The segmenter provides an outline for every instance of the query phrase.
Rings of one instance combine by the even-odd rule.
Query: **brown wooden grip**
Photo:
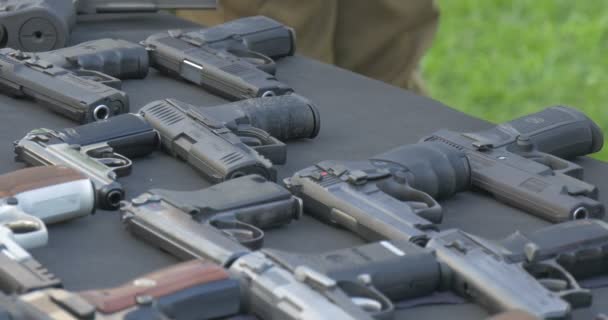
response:
[[[88,178],[78,171],[67,167],[59,166],[38,166],[14,171],[0,176],[0,198],[11,197],[22,192],[46,187],[63,183],[85,179]]]
[[[486,319],[487,320],[540,320],[540,319],[526,312],[518,310],[511,310],[513,311],[509,311],[498,314],[490,318]]]
[[[136,297],[143,296],[149,296],[154,298],[158,298],[167,295],[201,284],[228,279],[229,275],[223,268],[212,263],[201,260],[193,260],[169,267],[137,278],[128,283],[118,287],[99,290],[84,291],[79,293],[82,297],[97,308],[97,310],[103,313],[113,313],[133,306],[137,304]]]

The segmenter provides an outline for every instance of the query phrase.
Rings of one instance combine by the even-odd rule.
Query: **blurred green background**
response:
[[[422,65],[422,72],[430,94],[433,98],[464,112],[495,122],[501,122],[542,109],[547,106],[561,104],[573,106],[582,110],[593,119],[608,133],[608,113],[606,105],[608,98],[608,21],[608,1],[536,0],[438,0],[441,11],[440,27],[432,48],[424,59]],[[608,161],[608,146],[594,157]]]

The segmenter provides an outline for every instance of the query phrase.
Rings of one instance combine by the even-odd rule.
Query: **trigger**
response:
[[[350,297],[351,301],[357,306],[362,309],[366,312],[371,313],[378,313],[382,311],[382,303],[376,300],[370,298],[362,297]]]
[[[104,165],[108,166],[109,167],[119,167],[123,166],[128,165],[128,162],[122,159],[106,158],[102,158],[104,159],[99,159],[99,163],[100,162]]]
[[[539,283],[549,290],[554,292],[563,291],[569,288],[569,285],[567,281],[560,279],[551,278],[547,278],[545,279],[538,279]]]
[[[228,229],[221,229],[221,231],[228,235],[230,237],[236,240],[240,243],[246,242],[254,238],[254,232],[250,230],[238,229],[234,228],[230,228]]]
[[[250,147],[261,146],[262,144],[261,140],[257,138],[253,137],[240,137],[240,140],[245,144]]]
[[[16,221],[12,221],[4,224],[4,226],[11,230],[14,234],[24,234],[36,231],[42,228],[41,227],[37,222],[29,220],[18,220]]]

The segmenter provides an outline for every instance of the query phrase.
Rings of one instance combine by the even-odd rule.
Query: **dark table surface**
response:
[[[440,103],[356,74],[302,57],[283,58],[278,64],[278,78],[318,104],[322,117],[321,134],[313,141],[296,141],[288,145],[288,164],[277,168],[281,179],[301,168],[326,159],[362,159],[399,145],[413,143],[423,136],[441,128],[468,131],[488,128],[491,124],[451,109]],[[50,239],[48,246],[31,251],[36,258],[62,279],[66,288],[75,290],[114,286],[141,274],[173,264],[178,260],[131,236],[121,225],[118,212],[98,211],[96,215],[49,227]],[[466,192],[442,203],[445,209],[443,228],[457,227],[474,234],[494,239],[506,236],[516,230],[529,231],[545,226],[546,222],[501,204],[482,194]],[[63,128],[77,125],[31,102],[0,96],[3,124],[0,128],[0,148],[6,151],[0,155],[0,172],[7,172],[24,167],[13,160],[12,143],[34,128]],[[185,164],[158,151],[150,156],[135,161],[132,174],[120,180],[127,190],[127,197],[133,197],[151,188],[186,190],[202,188],[210,185]],[[107,37],[138,41],[150,34],[172,28],[189,27],[190,23],[168,15],[136,15],[94,17],[81,20],[72,37],[72,43]],[[267,246],[297,252],[317,252],[353,246],[363,243],[361,239],[347,232],[324,225],[306,216],[287,227],[269,232],[265,242]],[[124,90],[130,95],[132,112],[153,100],[174,97],[195,105],[208,106],[222,104],[224,100],[188,83],[166,77],[152,71],[146,80],[125,81]],[[415,307],[399,311],[398,319],[481,319],[487,312],[472,304]],[[603,190],[608,190],[608,165],[584,157],[577,161],[584,166],[586,179]],[[592,308],[575,311],[575,319],[589,319],[598,312],[608,312],[608,288],[594,290],[594,304]]]

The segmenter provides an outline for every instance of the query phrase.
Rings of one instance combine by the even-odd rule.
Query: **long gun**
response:
[[[571,108],[558,106],[519,118],[484,131],[469,133],[461,133],[445,130],[439,131],[422,140],[443,143],[466,153],[470,161],[473,186],[488,192],[500,201],[552,222],[559,222],[573,219],[602,218],[605,210],[604,205],[597,201],[598,191],[596,187],[583,180],[583,167],[564,159],[570,159],[599,151],[603,144],[602,131],[596,124],[581,112]]]
[[[110,320],[128,320],[161,319],[190,320],[217,319],[237,314],[240,306],[240,290],[238,281],[230,277],[229,273],[220,266],[199,260],[192,260],[139,277],[123,285],[113,288],[80,292],[71,292],[59,289],[50,289],[33,292],[17,297],[0,296],[0,311],[4,306],[8,313],[18,320],[22,319],[37,320],[83,320],[87,319]],[[29,317],[20,318],[25,315]]]
[[[126,1],[120,0],[1,0],[0,5],[0,48],[7,47],[25,51],[36,52],[53,50],[65,47],[69,41],[70,34],[76,22],[76,16],[81,14],[155,12],[159,10],[192,8],[193,9],[207,9],[215,7],[215,1],[205,0],[130,0]]]
[[[117,209],[120,201],[124,198],[124,189],[121,184],[115,181],[119,177],[130,175],[132,164],[131,158],[147,155],[158,148],[160,144],[158,134],[145,120],[135,114],[124,114],[110,119],[82,125],[78,127],[59,130],[39,129],[31,131],[23,138],[15,143],[16,159],[32,166],[45,166],[60,165],[69,167],[82,173],[92,181],[95,187],[97,207],[103,209]]]
[[[315,106],[304,98],[297,95],[251,99],[212,107],[198,107],[173,99],[160,100],[152,102],[142,108],[139,113],[160,133],[162,146],[169,154],[184,160],[209,180],[218,182],[250,174],[258,174],[270,180],[276,180],[276,172],[272,164],[283,164],[286,160],[286,146],[282,141],[305,138],[311,139],[317,136],[320,129],[320,116]]]
[[[427,231],[436,229],[436,224],[442,221],[442,209],[435,199],[447,197],[457,192],[467,190],[470,184],[470,167],[464,153],[438,143],[420,143],[418,144],[401,146],[365,161],[323,161],[315,165],[296,172],[292,177],[285,179],[285,185],[293,193],[304,200],[306,212],[322,221],[343,227],[371,241],[386,239],[412,241],[423,245],[428,239]]]
[[[145,49],[138,45],[124,40],[102,39],[82,43],[76,46],[43,53],[28,53],[9,48],[0,49],[0,92],[17,97],[30,98],[58,113],[73,120],[83,123],[106,119],[129,111],[129,102],[127,94],[121,91],[121,79],[135,79],[144,78],[148,71],[148,55]]]
[[[150,65],[164,73],[178,77],[207,89],[211,92],[232,100],[281,95],[291,93],[293,89],[278,81],[274,76],[276,67],[273,59],[294,55],[295,49],[295,34],[294,30],[272,19],[262,16],[242,18],[209,28],[191,31],[183,30],[173,30],[150,36],[143,43],[150,52]]]

